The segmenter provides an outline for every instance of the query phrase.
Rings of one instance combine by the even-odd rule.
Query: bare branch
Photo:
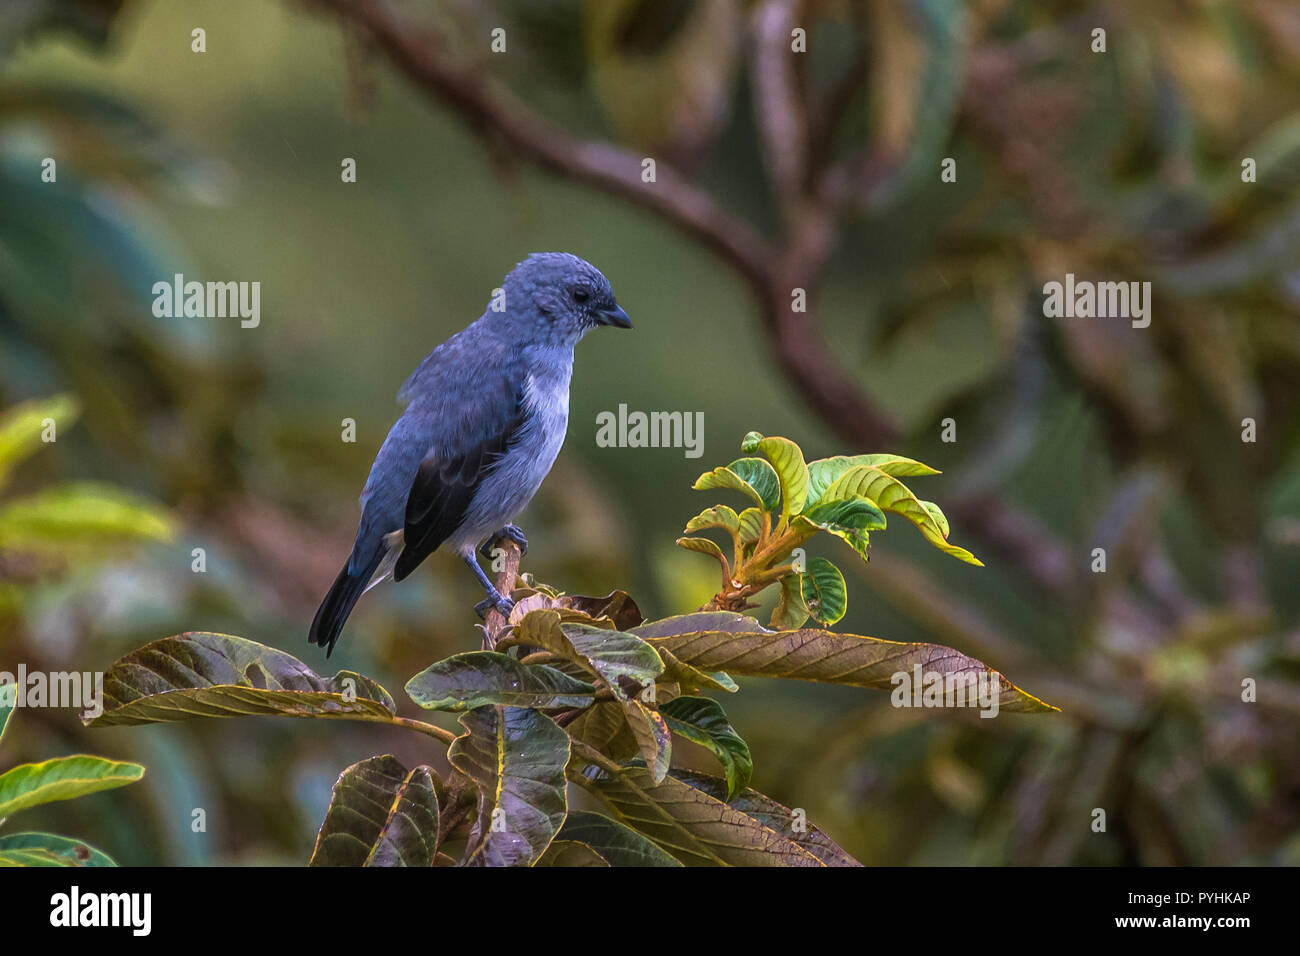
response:
[[[753,93],[755,121],[763,142],[763,157],[779,203],[788,221],[796,219],[802,204],[807,181],[808,143],[808,125],[804,105],[800,98],[790,43],[797,5],[793,0],[767,0],[757,7],[752,17],[755,48],[750,71]]]
[[[712,198],[662,162],[656,162],[656,183],[642,182],[642,158],[609,143],[578,138],[544,118],[504,90],[493,87],[469,65],[454,64],[445,54],[440,36],[401,19],[386,4],[361,0],[306,0],[310,6],[332,10],[364,30],[408,78],[459,114],[480,137],[495,136],[541,167],[625,199],[664,218],[695,237],[755,283],[763,282],[771,255],[768,246],[749,224],[732,215]]]

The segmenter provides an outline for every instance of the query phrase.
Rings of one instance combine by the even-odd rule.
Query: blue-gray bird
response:
[[[483,541],[509,535],[526,550],[527,541],[512,520],[526,507],[553,465],[566,434],[574,347],[589,329],[604,325],[630,329],[631,323],[601,271],[579,257],[564,253],[540,253],[529,256],[508,274],[496,298],[478,319],[432,351],[403,385],[398,398],[408,406],[391,429],[374,462],[361,497],[362,515],[351,555],[320,606],[309,631],[309,642],[332,651],[346,620],[362,593],[389,577],[401,582],[436,548],[448,542],[473,571],[488,597],[476,610],[494,607],[508,614],[513,602],[498,592],[477,562],[474,549]]]

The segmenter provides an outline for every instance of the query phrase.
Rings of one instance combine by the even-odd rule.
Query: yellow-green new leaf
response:
[[[4,485],[15,465],[41,448],[44,443],[43,436],[50,425],[55,429],[53,437],[57,438],[59,430],[65,429],[76,420],[79,410],[76,401],[69,395],[58,395],[21,403],[0,414],[0,486]]]
[[[0,819],[27,808],[55,801],[71,799],[99,791],[121,787],[139,780],[146,770],[139,764],[114,761],[91,755],[75,755],[36,763],[22,764],[0,775]]]
[[[175,534],[175,522],[166,512],[144,498],[107,485],[84,482],[59,486],[8,502],[0,508],[0,548],[60,549],[70,544],[98,544],[137,540],[170,541]]]
[[[696,490],[726,489],[738,491],[750,497],[757,506],[768,512],[775,512],[780,503],[780,481],[776,472],[768,462],[760,458],[741,458],[727,466],[716,468],[701,475],[692,487]]]
[[[848,469],[828,487],[821,498],[821,503],[863,497],[875,502],[881,509],[899,514],[915,524],[927,540],[938,549],[967,563],[984,566],[975,556],[965,549],[949,544],[942,527],[931,512],[901,481],[873,466],[858,465]]]
[[[724,529],[733,535],[738,535],[740,522],[739,516],[733,509],[725,505],[718,505],[700,513],[689,521],[684,528],[685,533],[689,534],[701,530],[716,528]]]
[[[781,517],[783,523],[788,524],[791,518],[802,511],[808,498],[809,484],[809,473],[801,448],[791,440],[780,437],[763,437],[754,431],[745,436],[741,449],[749,455],[756,451],[768,458],[777,474],[782,498]]]

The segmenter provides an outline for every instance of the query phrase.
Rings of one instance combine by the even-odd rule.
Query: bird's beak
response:
[[[631,328],[632,324],[629,317],[621,307],[616,305],[611,308],[598,310],[596,314],[598,322],[603,325],[612,326],[626,329]]]

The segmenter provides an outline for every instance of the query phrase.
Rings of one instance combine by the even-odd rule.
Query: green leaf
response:
[[[0,775],[0,820],[22,810],[50,802],[71,799],[99,791],[121,787],[139,780],[145,772],[145,767],[134,763],[119,762],[92,755],[76,755],[34,763],[22,764]]]
[[[843,618],[847,605],[847,590],[842,574],[836,566],[825,558],[815,557],[808,562],[807,571],[799,576],[804,605],[815,620],[824,626],[833,625]]]
[[[479,790],[479,815],[473,831],[467,863],[476,865],[499,866],[531,865],[539,858],[556,835],[566,816],[565,770],[570,754],[568,734],[548,717],[530,708],[482,707],[458,718],[467,731],[453,742],[447,753],[451,764],[477,783]]]
[[[738,535],[740,521],[736,512],[727,505],[717,505],[702,512],[689,520],[683,531],[688,534],[696,531],[715,528],[721,528],[734,535]]]
[[[809,473],[801,448],[791,440],[780,437],[764,437],[755,432],[749,432],[742,443],[742,450],[749,454],[757,451],[768,458],[777,474],[782,498],[781,520],[786,524],[796,515],[803,511],[809,491]]]
[[[779,598],[769,622],[772,627],[784,630],[798,628],[809,618],[810,612],[804,603],[800,573],[795,572],[784,576],[780,580]],[[661,655],[669,653],[664,649],[660,649]]]
[[[391,754],[365,759],[346,768],[335,783],[326,817],[321,826],[309,866],[328,866],[427,867],[432,865],[439,845],[439,810],[434,773],[427,766],[421,766],[409,771]]]
[[[612,865],[606,860],[592,847],[579,841],[555,839],[534,865],[538,867],[608,867]]]
[[[167,513],[144,498],[111,486],[88,482],[63,485],[10,501],[0,508],[0,547],[30,550],[60,548],[69,544],[92,544],[137,539],[169,542],[175,534],[175,522]]]
[[[884,514],[875,503],[865,498],[850,498],[833,501],[820,502],[807,510],[799,519],[808,522],[826,530],[841,531],[861,531],[882,530],[887,526]]]
[[[8,722],[16,707],[17,683],[0,684],[0,741],[2,741]]]
[[[696,490],[727,489],[741,492],[749,496],[757,506],[768,512],[775,512],[780,505],[780,481],[776,472],[768,462],[760,458],[741,458],[724,467],[719,467],[700,476],[692,487]]]
[[[716,701],[704,697],[680,696],[662,705],[660,711],[672,731],[712,752],[723,769],[727,783],[726,800],[748,785],[753,771],[753,762],[748,746],[731,725],[723,709]]]
[[[185,720],[197,717],[229,717],[275,715],[304,718],[346,718],[391,723],[396,709],[391,697],[381,685],[355,672],[341,671],[332,678],[322,678],[295,657],[273,648],[235,636],[202,632],[191,632],[149,643],[115,662],[104,677],[103,712],[98,718],[81,718],[88,726],[129,725]]]
[[[854,466],[846,471],[827,488],[821,500],[830,501],[862,497],[872,500],[883,510],[898,513],[916,525],[926,539],[938,549],[967,563],[983,566],[969,551],[948,543],[941,526],[929,511],[902,482],[873,466]]]
[[[631,633],[600,628],[575,622],[564,622],[557,611],[546,609],[531,612],[516,626],[512,635],[497,645],[501,651],[511,646],[534,646],[577,662],[592,673],[603,678],[616,695],[626,699],[654,681],[663,671],[663,661],[650,645]],[[629,692],[629,685],[634,685],[636,689]]]
[[[949,523],[946,517],[938,505],[934,502],[922,500],[920,503],[930,515],[946,540],[948,536],[950,531]]]
[[[0,836],[0,866],[59,866],[82,867],[113,867],[117,865],[113,859],[101,851],[81,841],[67,837],[43,832],[23,832]]]
[[[32,400],[13,406],[0,415],[0,487],[5,484],[14,466],[20,461],[39,450],[43,446],[42,437],[47,420],[52,420],[56,428],[55,437],[75,421],[79,413],[78,403],[69,395],[57,395],[46,398]]]
[[[809,463],[809,488],[808,499],[811,505],[819,502],[828,487],[846,471],[853,467],[862,466],[876,467],[885,474],[897,477],[920,476],[939,474],[938,470],[912,459],[890,454],[866,454],[855,456],[834,456]]]
[[[685,865],[784,866],[823,866],[818,857],[744,813],[670,775],[656,784],[644,768],[628,767],[616,774],[601,771],[593,778],[580,773],[573,778],[601,799],[620,821],[643,834]]]
[[[638,832],[602,814],[589,811],[571,811],[560,831],[558,840],[576,841],[589,847],[613,867],[680,867],[681,863]]]
[[[714,557],[722,566],[727,567],[728,563],[720,547],[710,539],[695,537],[683,537],[676,539],[675,543],[679,546],[688,550]]]
[[[752,789],[745,789],[737,795],[728,798],[727,781],[711,775],[687,770],[673,771],[674,777],[720,800],[726,799],[729,806],[746,814],[780,835],[796,843],[830,867],[858,867],[862,865],[808,820],[802,813],[798,814],[771,798]]]
[[[405,688],[414,702],[425,709],[452,711],[465,711],[491,704],[540,708],[585,707],[594,700],[595,687],[553,668],[544,666],[527,666],[504,654],[485,651],[472,651],[455,655],[433,665],[410,679]]]
[[[1020,689],[987,665],[945,646],[925,643],[902,643],[817,629],[805,629],[792,631],[736,633],[720,631],[705,631],[648,639],[683,661],[704,670],[724,669],[733,674],[790,678],[885,690],[900,686],[894,675],[913,673],[913,667],[921,666],[923,672],[965,679],[985,674],[995,677],[1000,685],[999,711],[1033,713],[1059,710]]]
[[[758,507],[750,507],[743,510],[738,516],[738,525],[737,532],[743,545],[752,545],[758,541],[762,533],[763,512]]]

